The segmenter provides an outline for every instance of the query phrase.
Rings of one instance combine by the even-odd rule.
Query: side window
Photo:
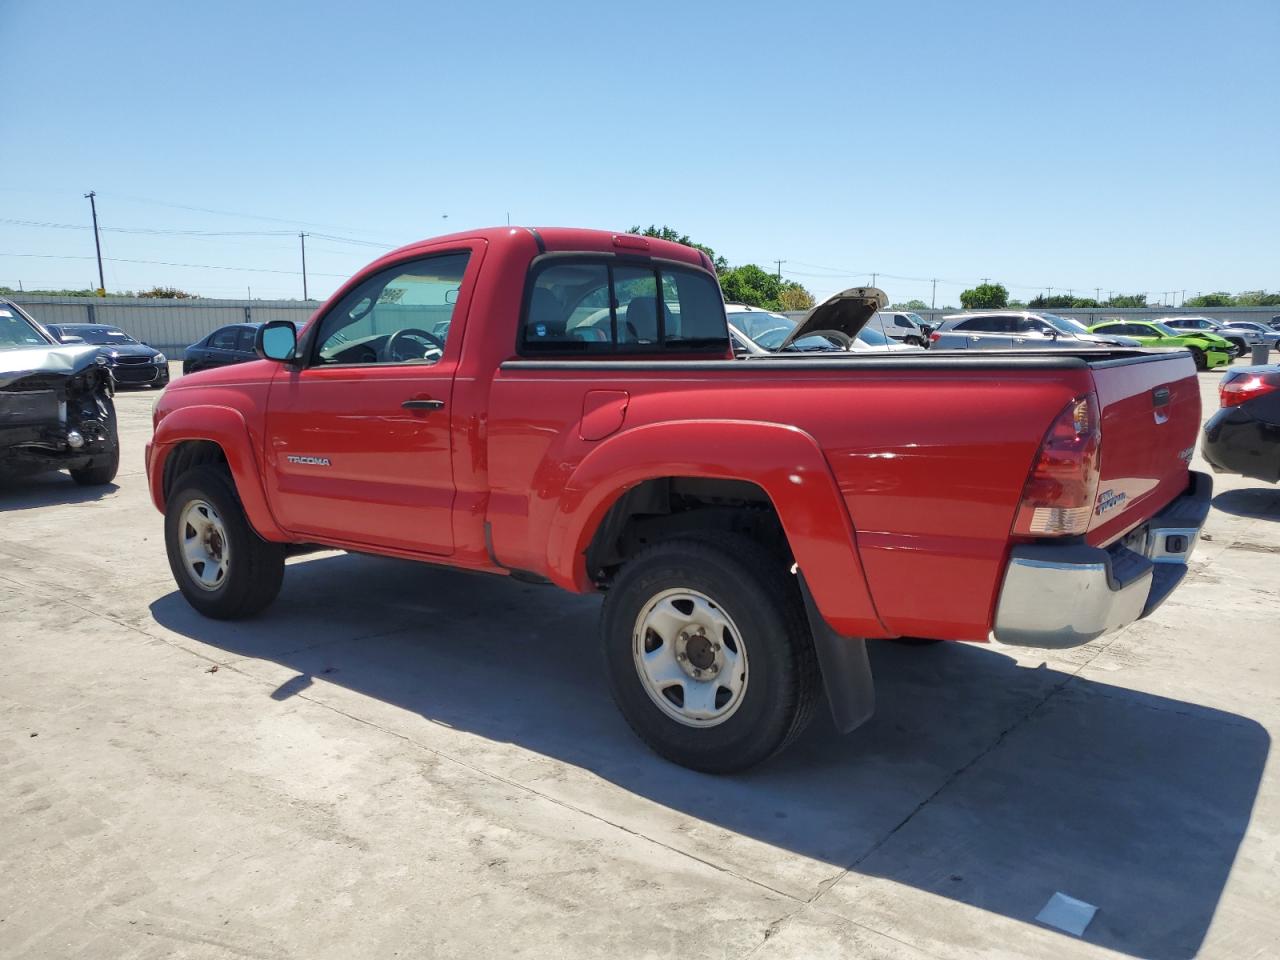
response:
[[[210,339],[208,346],[213,349],[230,350],[236,350],[237,330],[235,327],[229,327],[216,331]]]
[[[256,330],[253,328],[239,328],[236,349],[237,351],[243,353],[252,353],[254,350],[256,335]]]
[[[575,259],[549,261],[537,267],[529,293],[521,337],[521,350],[534,353],[653,351],[728,346],[728,333],[721,294],[714,281],[700,271],[632,263],[617,263]]]
[[[396,265],[369,277],[340,300],[320,321],[314,363],[328,364],[435,363],[444,355],[454,308],[470,254],[465,252],[447,254]]]
[[[912,325],[908,318],[902,315],[895,315],[894,320],[894,326],[901,328],[911,328]]]

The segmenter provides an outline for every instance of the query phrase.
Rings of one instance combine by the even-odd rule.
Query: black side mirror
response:
[[[291,321],[285,320],[269,321],[258,329],[255,340],[255,351],[258,357],[279,362],[292,362],[296,360],[297,340],[296,329]]]

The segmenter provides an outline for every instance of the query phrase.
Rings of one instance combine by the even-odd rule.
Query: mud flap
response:
[[[817,608],[802,573],[796,572],[822,675],[824,687],[835,725],[839,733],[849,733],[869,719],[875,712],[874,681],[869,662],[865,639],[844,637],[833,631]]]

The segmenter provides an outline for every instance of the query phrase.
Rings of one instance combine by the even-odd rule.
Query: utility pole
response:
[[[787,261],[780,259],[775,260],[777,266],[776,279],[781,281],[781,265]]]
[[[303,231],[299,233],[301,247],[302,267],[302,273],[304,300],[308,299],[306,267],[305,250],[305,239],[306,235]]]
[[[876,273],[871,273],[871,286],[874,287],[876,286],[876,281],[878,274]]]
[[[935,277],[932,281],[931,309],[936,309],[936,288],[937,280]]]
[[[97,262],[99,278],[99,296],[105,296],[105,284],[100,243],[98,222],[96,214],[96,192],[92,190],[83,196],[91,201],[91,206]]]
[[[1100,288],[1095,288],[1095,302],[1101,303],[1100,292]]]

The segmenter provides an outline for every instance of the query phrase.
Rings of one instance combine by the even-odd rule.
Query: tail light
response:
[[[1280,373],[1240,374],[1229,380],[1224,380],[1220,385],[1220,407],[1236,406],[1256,397],[1261,396],[1280,390]]]
[[[1071,536],[1086,533],[1093,512],[1100,476],[1100,409],[1096,395],[1091,395],[1071,401],[1058,415],[1044,438],[1024,488],[1013,526],[1013,533],[1029,536]]]
[[[937,342],[941,337],[941,333],[936,331],[929,334],[929,338],[930,342]]]

